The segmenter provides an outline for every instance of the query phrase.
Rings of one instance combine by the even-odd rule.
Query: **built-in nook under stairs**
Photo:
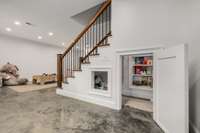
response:
[[[110,35],[111,37],[111,0],[108,0],[104,3],[103,3],[101,7],[97,13],[90,22],[84,29],[75,39],[66,50],[63,54],[58,54],[57,57],[57,73],[58,87],[60,88],[62,87],[62,83],[68,83],[68,79],[71,78],[75,78],[74,73],[77,71],[82,71],[81,66],[83,64],[90,64],[90,57],[93,56],[99,56],[98,49],[105,46],[109,46],[108,39]]]

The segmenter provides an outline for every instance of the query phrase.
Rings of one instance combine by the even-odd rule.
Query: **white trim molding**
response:
[[[161,46],[147,47],[143,47],[131,49],[122,49],[116,50],[116,54],[117,53],[121,55],[128,55],[134,53],[132,52],[136,53],[135,52],[147,51],[145,52],[150,51],[150,52],[153,51],[160,49],[164,47],[163,45],[159,45]]]
[[[112,97],[112,88],[111,90],[112,86],[112,67],[108,66],[92,66],[91,68],[90,66],[91,80],[90,78],[91,84],[91,88],[89,94],[94,95],[98,95],[106,97]],[[93,85],[94,81],[93,77],[94,75],[92,74],[96,71],[100,71],[109,73],[108,74],[108,80],[107,82],[108,86],[107,84],[108,89],[106,90],[100,90],[94,89],[94,83]]]
[[[160,46],[156,46],[154,47],[147,47],[131,49],[117,50],[116,51],[116,79],[117,101],[117,108],[120,109],[121,109],[122,103],[122,85],[121,81],[122,81],[121,77],[122,77],[121,73],[122,65],[121,67],[122,63],[122,56],[127,55],[128,55],[146,53],[144,54],[148,53],[152,53],[154,57],[155,50],[156,51],[160,49],[164,47]],[[156,103],[156,91],[153,91],[153,113],[154,111],[153,116],[155,120],[156,118],[156,113],[157,111],[155,101]],[[155,76],[155,71],[156,67],[155,67],[154,68],[154,73],[153,75]],[[156,81],[155,77],[153,83],[154,82],[155,84],[155,79]],[[155,89],[155,86],[153,86],[153,89]],[[154,67],[155,65],[154,63]]]
[[[102,99],[98,99],[93,97],[91,97],[87,95],[77,93],[62,89],[57,89],[56,92],[56,94],[68,97],[75,99],[81,100],[81,101],[95,104],[106,107],[114,109],[116,109],[115,106],[116,108],[114,101],[110,101]]]

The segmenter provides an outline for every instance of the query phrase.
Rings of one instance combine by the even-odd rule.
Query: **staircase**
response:
[[[63,54],[58,54],[57,57],[57,86],[62,89],[62,83],[68,83],[68,78],[75,78],[74,76],[74,72],[77,71],[82,71],[81,66],[83,64],[90,64],[90,57],[93,56],[97,56],[99,55],[98,50],[100,47],[109,46],[108,41],[108,37],[111,36],[111,0],[107,0],[107,1],[103,3],[101,7],[94,17],[84,29],[74,40],[65,51]]]

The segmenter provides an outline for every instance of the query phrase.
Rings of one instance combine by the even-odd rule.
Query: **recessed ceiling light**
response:
[[[14,24],[18,26],[22,25],[21,24],[19,21],[15,21]]]
[[[65,44],[63,41],[62,45],[64,46]]]
[[[29,26],[33,26],[33,24],[29,22],[24,23]]]
[[[54,33],[53,32],[49,32],[48,34],[49,36],[53,36]]]
[[[9,32],[13,30],[12,29],[8,27],[4,29]]]
[[[42,36],[38,36],[38,39],[41,40],[42,38]]]

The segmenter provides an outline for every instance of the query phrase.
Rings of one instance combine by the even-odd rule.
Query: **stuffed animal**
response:
[[[9,63],[8,63],[1,68],[0,69],[0,77],[1,77],[3,81],[3,85],[11,86],[18,85],[22,85],[27,83],[28,81],[28,79],[24,78],[19,78],[18,70],[19,72],[19,70],[17,66]]]

